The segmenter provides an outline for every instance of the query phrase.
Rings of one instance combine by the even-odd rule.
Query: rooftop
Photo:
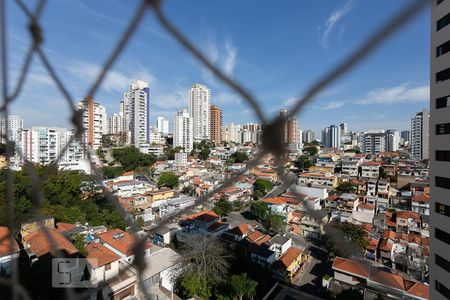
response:
[[[120,229],[114,229],[109,231],[99,234],[99,238],[105,243],[109,244],[111,246],[127,256],[133,255],[133,250],[135,243],[135,237],[132,235]],[[153,246],[148,241],[144,244],[145,250],[150,248]]]
[[[88,252],[87,258],[89,263],[93,268],[97,268],[108,264],[118,260],[120,259],[120,256],[115,253],[106,247],[102,244],[98,243],[91,243],[87,245],[86,249]]]
[[[55,257],[58,255],[54,250],[63,252],[64,254],[71,255],[78,253],[78,249],[70,242],[59,232],[55,228],[42,227],[41,228],[23,237],[23,239],[30,247],[32,252],[38,257],[50,254]]]

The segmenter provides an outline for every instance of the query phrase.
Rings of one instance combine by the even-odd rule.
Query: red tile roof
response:
[[[213,221],[219,218],[219,216],[218,214],[211,210],[204,210],[199,212],[188,216],[183,219],[184,220],[186,221],[191,220],[200,220],[208,223]]]
[[[377,270],[376,270],[374,274],[372,274],[370,279],[378,283],[392,287],[398,289],[405,290],[405,285],[404,278],[400,275],[389,273],[385,271]]]
[[[301,254],[304,251],[302,250],[294,247],[290,247],[278,260],[276,264],[276,267],[285,269],[289,267]]]
[[[61,222],[57,222],[59,223],[56,223],[56,230],[60,232],[64,232],[72,229],[75,228],[75,225],[73,224]]]
[[[106,247],[102,244],[98,243],[91,243],[87,245],[86,250],[88,251],[87,258],[89,263],[93,268],[97,268],[108,264],[118,260],[120,259],[120,256],[115,253]]]
[[[103,242],[108,244],[119,251],[127,256],[133,255],[133,248],[135,244],[135,237],[132,235],[120,229],[114,229],[109,231],[99,234],[99,237]],[[146,250],[147,249],[151,248],[153,244],[146,242],[144,246]]]
[[[380,243],[379,244],[379,249],[384,251],[391,252],[393,245],[393,241],[388,239],[382,239]]]
[[[241,224],[231,229],[230,232],[231,234],[239,236],[242,236],[250,232],[250,228],[249,224],[245,223],[243,224]]]
[[[33,252],[39,257],[49,254],[55,257],[57,256],[53,248],[52,243],[56,249],[61,251],[65,254],[71,255],[75,254],[79,252],[77,248],[70,242],[59,232],[53,228],[43,227],[23,237],[23,239],[30,247]],[[49,241],[49,237],[53,242],[53,243]]]
[[[363,162],[362,165],[373,166],[380,166],[381,164],[380,162],[366,161],[368,162]]]
[[[12,250],[11,247],[11,240],[9,236],[10,233],[8,228],[6,227],[0,227],[0,257],[8,255],[19,251],[19,247],[17,242],[13,239]]]
[[[429,196],[425,194],[421,195],[416,195],[412,197],[412,201],[420,202],[425,203],[429,203]]]
[[[266,235],[258,231],[255,231],[251,233],[245,238],[249,241],[255,244],[260,245],[266,242],[272,238],[268,235]]]
[[[260,201],[270,204],[277,205],[281,205],[286,204],[286,199],[283,197],[279,197],[275,198],[267,198]]]
[[[338,257],[336,257],[334,262],[332,268],[343,272],[350,273],[356,276],[365,278],[369,276],[370,271],[369,269],[369,265],[356,261],[342,258]]]
[[[393,231],[389,230],[385,230],[383,233],[383,238],[386,239],[394,239],[396,237],[396,233]]]
[[[415,212],[409,211],[397,211],[397,219],[401,218],[402,219],[409,219],[420,220],[420,214]]]
[[[407,292],[408,294],[412,295],[426,299],[429,299],[429,286],[419,282],[416,282]]]
[[[362,203],[358,205],[358,208],[363,209],[370,210],[374,210],[375,208],[376,207],[372,204],[368,203]]]

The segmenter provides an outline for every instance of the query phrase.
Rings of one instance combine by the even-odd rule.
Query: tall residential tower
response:
[[[450,0],[436,0],[430,1],[431,9],[431,41],[430,82],[430,145],[429,149],[430,167],[430,257],[429,263],[430,275],[430,299],[450,299]]]
[[[189,115],[193,120],[193,135],[194,139],[198,141],[210,139],[210,117],[211,95],[211,90],[205,86],[197,83],[192,86],[189,91]]]

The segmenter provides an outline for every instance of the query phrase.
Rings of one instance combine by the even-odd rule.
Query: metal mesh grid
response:
[[[298,98],[286,117],[279,116],[271,120],[267,119],[254,96],[243,86],[225,74],[225,72],[213,64],[167,17],[162,8],[163,0],[142,0],[116,44],[103,64],[102,68],[85,95],[94,96],[105,77],[119,57],[146,14],[152,13],[162,27],[189,53],[204,65],[221,81],[244,99],[253,110],[260,123],[264,125],[261,148],[253,158],[247,162],[245,168],[209,193],[197,199],[196,204],[206,203],[217,192],[233,184],[240,176],[260,162],[264,155],[271,154],[275,157],[278,167],[285,153],[285,148],[280,138],[286,118],[299,114],[306,105],[313,101],[318,93],[351,70],[365,59],[379,46],[427,6],[428,0],[411,0],[407,7],[395,15],[349,55],[333,67],[311,86],[303,96]],[[14,87],[10,87],[7,53],[8,49],[5,0],[0,0],[0,10],[2,91],[3,103],[0,107],[0,111],[7,127],[10,104],[14,102],[23,90],[33,57],[38,58],[61,93],[72,115],[71,121],[76,133],[67,143],[57,160],[61,159],[73,139],[80,139],[84,131],[81,118],[84,111],[76,109],[72,96],[57,74],[42,46],[44,38],[40,23],[41,14],[47,4],[45,0],[39,0],[35,8],[31,9],[20,0],[13,0],[27,18],[30,44],[20,70],[19,79]],[[10,232],[9,239],[14,240],[14,234],[17,230],[14,223],[15,201],[13,187],[13,172],[7,168],[6,177],[7,224]],[[36,214],[43,202],[42,184],[47,174],[39,177],[32,163],[24,165],[32,180],[32,212]],[[0,284],[12,286],[13,299],[31,299],[26,287],[19,283],[17,259],[13,265],[11,279],[0,278]],[[138,229],[133,219],[123,208],[113,194],[105,190],[105,195],[108,201],[113,204],[133,233],[137,233]],[[136,257],[134,265],[137,269],[140,280],[144,268],[143,247],[148,236],[136,237],[137,241],[133,251]],[[14,144],[6,135],[2,137],[6,140],[6,160],[8,164],[14,152]],[[93,292],[75,294],[72,289],[65,289],[67,299],[83,299]],[[42,227],[57,257],[64,255],[56,250],[55,243],[46,229]],[[326,232],[339,235],[338,228],[322,224]],[[97,182],[102,184],[102,176],[94,164],[93,173]],[[307,210],[308,214],[320,220],[323,212]],[[280,169],[279,174],[282,181],[290,180]],[[163,225],[169,221],[163,219],[155,224],[155,228]],[[143,289],[146,299],[154,298],[147,290]],[[88,158],[92,163],[92,153],[87,150]],[[343,241],[341,247],[353,247]],[[177,214],[188,212],[187,209]]]

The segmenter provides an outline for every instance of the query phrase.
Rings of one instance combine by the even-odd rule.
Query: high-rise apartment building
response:
[[[163,136],[167,136],[169,132],[169,124],[168,120],[167,120],[163,117],[162,116],[158,116],[157,118],[156,127],[156,131],[160,133]]]
[[[78,109],[83,109],[82,121],[85,132],[83,138],[83,143],[91,150],[95,150],[101,147],[102,141],[102,135],[108,133],[108,123],[107,118],[106,111],[105,107],[96,102],[92,96],[86,98],[78,103]]]
[[[302,142],[305,143],[310,143],[314,141],[315,141],[315,132],[312,130],[306,130],[302,132]]]
[[[8,115],[8,119],[6,123],[6,119],[1,120],[0,133],[0,138],[2,143],[6,145],[6,140],[3,136],[7,136],[8,140],[14,142],[16,146],[16,150],[17,148],[19,143],[20,137],[20,132],[24,127],[24,121],[20,116],[16,115]]]
[[[300,129],[298,120],[295,117],[290,119],[287,122],[287,142],[290,148],[296,149],[301,146],[300,145],[302,141]]]
[[[173,124],[174,128],[173,139],[173,147],[182,147],[185,152],[190,152],[193,148],[193,119],[186,110],[182,110],[177,113],[174,119],[174,123]]]
[[[411,118],[411,158],[417,160],[429,159],[429,114],[428,110],[424,110],[418,113]]]
[[[279,117],[284,119],[282,134],[283,134],[283,138],[282,139],[285,144],[287,144],[289,143],[288,138],[289,140],[288,123],[288,114],[289,116],[288,110],[284,109],[280,109],[278,113]]]
[[[150,96],[150,90],[147,83],[140,80],[136,80],[131,83],[122,101],[120,110],[123,115],[124,125],[124,130],[127,134],[127,140],[129,144],[136,145],[148,143],[149,139],[150,129],[149,106]]]
[[[347,134],[348,130],[347,123],[342,123],[338,126],[340,127],[341,135],[343,135]]]
[[[386,139],[385,144],[386,151],[393,152],[394,152],[398,151],[400,143],[400,135],[398,131],[393,129],[388,129],[390,130],[386,130],[386,134],[385,139]]]
[[[241,126],[242,125],[237,125],[232,123],[224,126],[222,132],[222,141],[229,143],[242,143],[242,140],[240,136]]]
[[[116,113],[113,113],[115,114],[109,116],[108,119],[108,133],[116,135],[117,134],[121,134],[123,131],[123,118],[120,114]]]
[[[450,196],[450,0],[430,1],[431,9],[431,41],[430,82],[430,128],[429,132],[430,186],[430,258],[429,262],[430,280],[430,299],[437,300],[450,299]]]
[[[375,131],[371,131],[363,132],[365,133],[360,136],[360,148],[361,152],[368,154],[377,154],[381,152],[385,152],[386,150],[386,134],[384,130],[373,130]]]
[[[211,90],[205,86],[197,83],[192,86],[189,91],[189,115],[193,120],[193,129],[194,139],[198,141],[210,139],[210,117],[211,95]]]
[[[330,125],[330,126],[323,129],[322,134],[322,141],[326,148],[340,148],[341,140],[341,130],[339,126],[334,125]]]
[[[403,130],[405,131],[401,131],[401,139],[403,139],[403,142],[410,142],[410,131],[408,130]]]
[[[212,105],[210,111],[210,131],[211,141],[216,144],[220,144],[222,137],[221,139],[222,127],[222,112],[220,108],[218,106]]]

